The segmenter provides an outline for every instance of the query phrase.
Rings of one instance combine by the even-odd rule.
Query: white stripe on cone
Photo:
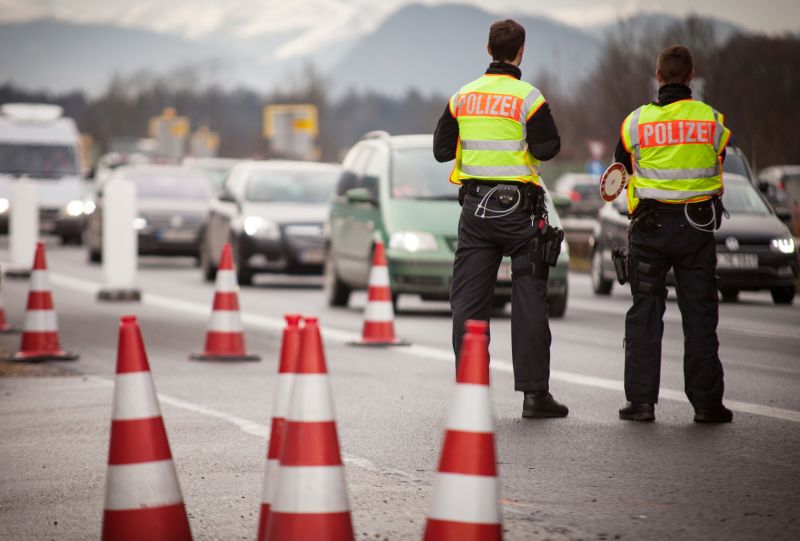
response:
[[[34,291],[41,292],[50,291],[48,275],[46,270],[32,270],[30,277],[30,291]]]
[[[468,475],[449,473],[437,473],[434,478],[433,489],[433,501],[429,518],[448,521],[467,523],[490,524],[497,524],[501,522],[498,506],[499,490],[497,478],[493,476]]]
[[[150,372],[134,372],[116,374],[116,386],[112,414],[112,420],[125,420],[151,418],[161,416],[160,410]]]
[[[389,301],[369,301],[365,310],[365,320],[371,322],[392,322],[394,317],[392,303]]]
[[[238,292],[239,290],[235,270],[226,270],[222,269],[217,271],[215,286],[216,291],[224,293]]]
[[[389,276],[388,267],[383,265],[379,266],[372,266],[369,277],[369,286],[378,287],[389,287],[390,283]]]
[[[277,459],[268,459],[266,462],[266,471],[262,488],[262,503],[271,505],[276,500],[278,485],[278,481],[280,473],[280,461]]]
[[[166,460],[124,465],[108,465],[107,488],[105,502],[105,510],[111,510],[140,509],[148,507],[157,507],[181,503],[183,501],[172,459]]]
[[[57,320],[55,311],[51,310],[27,310],[26,312],[24,328],[24,332],[57,332]]]
[[[295,374],[292,390],[292,402],[294,411],[286,415],[287,421],[300,422],[321,422],[334,421],[333,404],[330,386],[327,374]]]
[[[489,433],[493,432],[493,419],[490,404],[489,387],[484,385],[468,384],[461,383],[457,385],[450,407],[446,427],[451,430]]]
[[[240,313],[238,310],[213,310],[211,316],[210,325],[209,323],[208,331],[219,332],[234,332],[239,333],[243,332],[243,327],[241,322]]]
[[[291,396],[291,392],[294,381],[295,373],[278,373],[277,392],[275,402],[275,407],[273,417],[285,419],[288,413]]]
[[[275,501],[272,506],[271,512],[296,513],[323,513],[344,512],[350,510],[344,478],[344,471],[342,466],[287,466],[281,466],[280,480]]]

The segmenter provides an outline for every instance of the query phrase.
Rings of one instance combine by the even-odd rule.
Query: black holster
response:
[[[620,248],[612,249],[612,259],[617,277],[618,283],[623,286],[629,279],[629,269],[630,259],[626,252]]]

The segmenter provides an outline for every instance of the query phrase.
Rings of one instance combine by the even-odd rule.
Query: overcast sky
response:
[[[326,34],[330,34],[333,25],[345,32],[350,28],[362,32],[374,29],[384,18],[403,5],[414,3],[436,4],[449,3],[467,3],[498,13],[519,13],[543,15],[577,26],[588,26],[641,12],[658,12],[682,16],[693,13],[725,19],[751,30],[770,33],[800,30],[800,0],[461,0],[165,0],[0,0],[0,20],[24,20],[46,16],[76,21],[111,23],[198,36],[217,30],[223,25],[234,26],[244,33],[255,33],[282,30],[307,30],[324,25]]]

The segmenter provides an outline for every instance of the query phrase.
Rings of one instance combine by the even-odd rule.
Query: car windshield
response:
[[[220,166],[216,167],[208,166],[200,166],[199,168],[207,175],[211,182],[213,188],[217,190],[221,189],[232,167],[233,166]]]
[[[724,183],[724,191],[722,199],[725,208],[730,214],[769,215],[771,211],[752,185],[749,182],[741,181],[730,181]]]
[[[448,181],[452,168],[452,163],[440,163],[435,160],[429,147],[397,149],[393,152],[392,161],[391,184],[391,194],[394,199],[409,199],[456,200],[458,196],[457,187]]]
[[[211,191],[207,179],[201,174],[188,174],[184,172],[165,172],[154,171],[150,172],[139,172],[131,174],[126,174],[126,178],[133,180],[137,188],[137,196],[141,198],[150,198],[207,200],[211,198]]]
[[[252,170],[248,177],[245,190],[245,199],[254,202],[267,202],[325,203],[329,201],[333,195],[339,175],[339,170],[333,168],[329,170],[313,169],[282,169]]]
[[[77,155],[73,147],[66,145],[4,144],[0,144],[0,172],[8,174],[55,178],[67,175],[78,175]]]
[[[723,162],[723,173],[732,173],[740,175],[748,179],[751,179],[751,173],[744,159],[743,155],[728,151]]]

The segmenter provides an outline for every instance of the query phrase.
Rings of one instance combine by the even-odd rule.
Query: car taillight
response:
[[[582,198],[580,193],[576,191],[572,190],[574,191],[571,191],[569,196],[572,201],[575,202],[580,201]]]

